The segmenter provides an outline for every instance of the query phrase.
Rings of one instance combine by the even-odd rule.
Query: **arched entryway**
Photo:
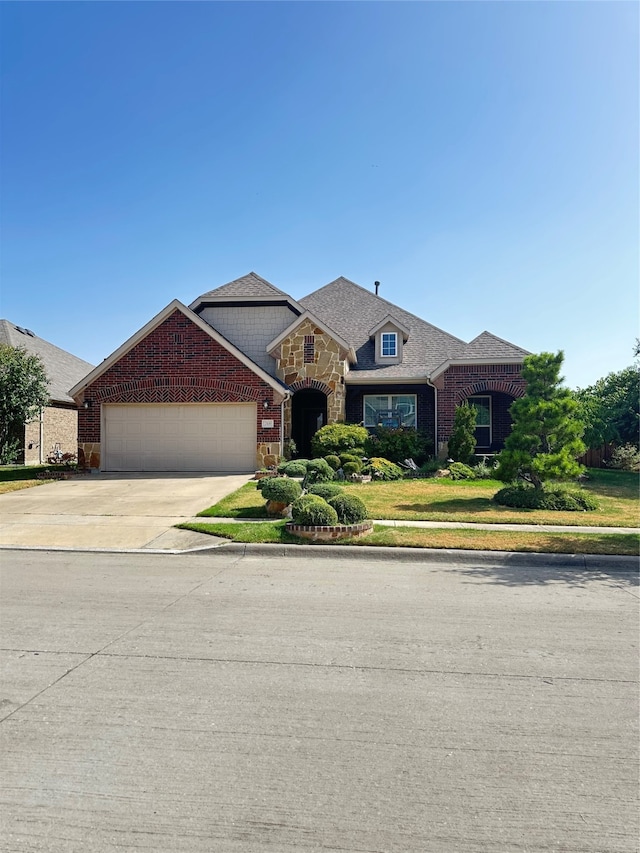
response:
[[[296,445],[298,457],[309,458],[311,454],[311,439],[317,430],[327,423],[327,398],[323,392],[313,389],[305,389],[295,392],[292,401],[292,437]]]

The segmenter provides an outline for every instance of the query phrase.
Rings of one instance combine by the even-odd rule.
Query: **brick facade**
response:
[[[230,403],[253,402],[257,403],[257,433],[256,464],[259,468],[280,454],[281,404],[283,396],[277,394],[273,388],[219,343],[213,339],[180,311],[176,310],[86,388],[81,402],[89,401],[89,409],[80,408],[78,420],[78,461],[91,467],[100,467],[101,403]],[[262,419],[273,420],[273,428],[262,428]]]
[[[452,430],[455,408],[473,395],[490,394],[494,403],[493,425],[494,436],[503,441],[510,429],[511,422],[508,413],[508,407],[514,399],[524,395],[526,384],[521,375],[521,364],[494,364],[492,365],[455,365],[448,368],[433,382],[438,390],[438,452],[446,452],[446,445]]]
[[[434,443],[435,405],[435,395],[434,388],[425,384],[418,385],[414,384],[392,385],[383,384],[379,385],[347,385],[346,418],[347,423],[362,423],[364,416],[364,406],[363,399],[364,395],[407,394],[415,394],[417,407],[417,429]]]

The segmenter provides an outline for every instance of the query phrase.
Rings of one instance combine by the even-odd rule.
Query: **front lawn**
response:
[[[372,533],[365,537],[341,540],[322,544],[343,544],[363,546],[382,546],[522,552],[634,556],[638,554],[640,538],[637,534],[599,534],[504,531],[431,529],[404,527],[400,528],[375,525]],[[259,522],[185,523],[180,527],[244,543],[310,544],[306,541],[290,535],[285,528],[285,520]]]
[[[59,470],[59,467],[47,465],[32,466],[16,465],[9,466],[0,466],[0,494],[10,492],[41,485],[52,480],[36,476],[51,470]]]
[[[639,476],[631,472],[590,469],[589,478],[583,485],[598,499],[600,509],[592,512],[554,512],[542,510],[518,510],[497,505],[492,500],[493,495],[504,484],[491,480],[469,481],[452,481],[448,479],[422,479],[345,485],[345,490],[354,492],[364,501],[370,518],[381,519],[445,521],[580,526],[623,527],[636,527],[640,525]],[[203,517],[266,518],[265,502],[255,483],[250,482],[214,506],[198,514]]]

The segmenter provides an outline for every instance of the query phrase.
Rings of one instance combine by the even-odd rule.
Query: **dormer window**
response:
[[[374,341],[375,364],[386,367],[396,364],[401,364],[403,359],[403,348],[409,337],[409,329],[393,316],[387,315],[372,328],[369,333],[370,338]]]
[[[398,355],[397,338],[397,332],[383,332],[381,335],[381,353],[382,357],[390,357],[394,358]]]

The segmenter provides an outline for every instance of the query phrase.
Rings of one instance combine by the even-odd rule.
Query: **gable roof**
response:
[[[478,358],[485,359],[489,358],[493,359],[498,358],[523,358],[531,353],[505,340],[498,337],[487,331],[484,331],[470,342],[466,347],[464,353],[464,358]]]
[[[55,402],[73,404],[74,401],[68,390],[93,368],[92,364],[83,360],[39,337],[30,330],[17,326],[8,320],[0,319],[0,343],[16,348],[24,348],[29,354],[36,355],[42,360],[49,382],[50,401]]]
[[[200,305],[215,302],[219,303],[240,301],[244,302],[261,301],[271,301],[286,302],[302,313],[300,306],[287,294],[273,285],[265,279],[253,272],[246,275],[201,295],[190,304],[189,308],[196,310]]]
[[[353,367],[346,380],[350,382],[397,379],[412,380],[425,379],[443,360],[455,358],[464,352],[466,345],[464,341],[451,335],[343,277],[339,278],[300,300],[300,305],[323,319],[355,349],[357,357],[357,365]],[[402,363],[378,367],[375,362],[375,343],[370,338],[371,331],[389,315],[404,326],[410,333],[404,346]]]
[[[310,312],[306,311],[298,317],[272,341],[267,345],[267,350],[271,355],[288,336],[298,328],[303,321],[309,321],[316,326],[322,329],[333,338],[344,351],[345,356],[347,356],[351,364],[356,362],[356,355],[352,347],[340,336],[329,327],[327,323],[319,319]]]
[[[81,393],[100,376],[116,363],[128,352],[177,310],[183,314],[210,337],[221,345],[247,367],[273,388],[280,395],[285,398],[287,391],[286,387],[277,379],[270,375],[194,312],[178,300],[174,300],[140,329],[72,388],[69,392],[75,397]]]

